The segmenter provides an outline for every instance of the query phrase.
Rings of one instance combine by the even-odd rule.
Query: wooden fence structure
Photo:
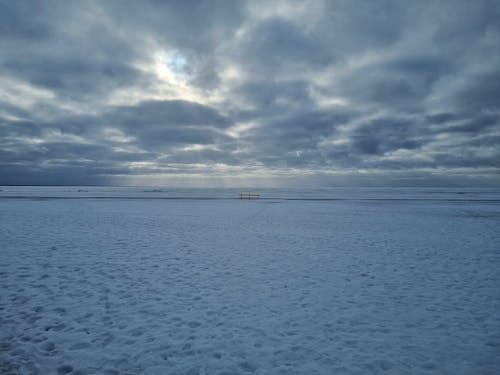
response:
[[[249,192],[240,192],[239,197],[240,195],[240,199],[258,199],[260,198],[260,194],[259,193]]]

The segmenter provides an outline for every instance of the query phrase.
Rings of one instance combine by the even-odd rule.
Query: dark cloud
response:
[[[47,36],[49,29],[42,23],[40,18],[32,17],[31,22],[23,22],[31,12],[39,14],[43,11],[44,6],[40,3],[34,2],[30,2],[16,3],[8,1],[2,1],[0,4],[0,34],[4,37],[18,41],[26,40],[41,39]]]
[[[313,35],[305,32],[295,24],[281,19],[272,19],[258,23],[250,30],[247,33],[239,46],[241,57],[244,60],[247,67],[258,79],[259,76],[268,77],[270,73],[273,75],[278,74],[289,67],[294,68],[298,65],[302,68],[310,69],[316,66],[327,64],[329,59],[329,55],[327,50],[322,49],[317,38]]]
[[[168,150],[168,146],[187,144],[213,144],[224,140],[228,137],[217,130],[230,126],[231,122],[212,108],[187,101],[174,100],[172,101],[154,101],[144,102],[134,106],[123,106],[115,108],[104,117],[104,122],[121,130],[126,134],[134,137],[141,148],[146,149],[154,148]]]
[[[31,121],[4,121],[6,120],[0,122],[0,135],[1,139],[6,140],[7,138],[24,136],[25,137],[31,137],[40,136],[44,129],[42,125],[35,123]]]
[[[478,114],[476,117],[468,118],[464,116],[464,117],[456,119],[450,123],[449,122],[439,128],[439,132],[452,132],[476,134],[487,131],[490,129],[497,127],[500,123],[500,114]]]
[[[174,45],[178,48],[190,50],[194,53],[210,51],[226,38],[244,21],[245,13],[245,3],[228,0],[170,1],[147,0],[141,3],[130,0],[124,1],[109,1],[99,5],[106,14],[114,27],[133,32],[147,34],[157,41]]]
[[[352,136],[353,146],[359,153],[373,155],[383,154],[387,152],[402,149],[415,149],[421,146],[421,141],[415,134],[418,130],[418,126],[411,121],[405,120],[400,120],[389,118],[384,118],[368,122],[357,128]]]
[[[122,106],[113,108],[111,112],[104,117],[105,121],[109,121],[128,129],[135,129],[142,126],[146,127],[153,126],[176,127],[180,125],[193,126],[204,126],[225,127],[229,126],[231,122],[212,108],[192,102],[181,100],[171,100],[167,101],[152,101],[142,102],[137,105],[129,106]]]
[[[264,125],[249,133],[248,138],[257,148],[256,156],[258,157],[261,151],[263,156],[268,156],[272,153],[276,153],[284,158],[288,152],[297,153],[314,150],[318,147],[318,142],[335,133],[336,126],[346,122],[350,115],[341,111],[327,111],[317,110],[315,111],[299,111],[288,113],[266,121]]]
[[[109,90],[141,79],[141,73],[130,66],[118,62],[110,61],[91,61],[80,58],[49,59],[34,59],[34,57],[29,57],[24,61],[9,61],[3,64],[3,70],[7,73],[34,85],[55,91],[62,95],[78,98],[84,95],[95,95],[96,91]]]
[[[456,95],[456,105],[471,112],[486,111],[484,110],[498,111],[500,104],[500,69],[497,65],[495,69],[473,76],[470,83],[465,87],[461,88],[459,92]],[[500,36],[498,41],[500,44]]]
[[[304,81],[290,81],[280,82],[264,80],[253,80],[244,83],[234,88],[233,93],[236,98],[240,98],[245,101],[248,101],[259,109],[251,114],[251,117],[255,117],[281,112],[281,110],[295,110],[297,106],[304,107],[308,110],[315,105],[310,95],[310,87],[308,82]]]
[[[128,168],[126,162],[141,162],[154,163],[160,161],[164,163],[227,162],[231,159],[221,150],[184,151],[182,147],[188,145],[218,145],[228,150],[232,147],[227,142],[230,138],[219,130],[229,127],[231,122],[212,108],[187,101],[174,100],[172,101],[150,101],[138,103],[137,105],[112,107],[104,114],[97,116],[84,115],[63,117],[58,121],[38,123],[31,121],[4,121],[0,123],[0,132],[2,149],[0,155],[5,173],[2,176],[16,176],[14,181],[23,181],[36,170],[37,181],[52,181],[62,171],[68,172],[73,166],[80,177],[87,173],[103,177],[119,174],[132,174],[141,171],[155,171],[155,168]],[[46,171],[50,177],[42,178],[42,171]],[[160,152],[170,154],[172,156],[161,156]],[[28,176],[21,178],[23,169]],[[80,142],[73,140],[77,136]],[[62,141],[53,141],[59,137]]]
[[[229,181],[238,170],[260,176],[276,174],[297,182],[302,174],[309,176],[312,184],[419,185],[488,185],[500,183],[500,25],[500,5],[498,1],[415,2],[301,1],[297,2],[191,1],[11,1],[0,1],[0,184],[72,184],[127,183],[127,176],[141,175],[146,184],[150,175],[225,175]]]

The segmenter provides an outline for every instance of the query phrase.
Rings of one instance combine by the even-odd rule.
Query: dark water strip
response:
[[[109,196],[81,196],[77,197],[71,196],[39,196],[17,195],[10,195],[8,196],[0,196],[0,201],[5,200],[95,200],[165,200],[214,201],[218,200],[227,201],[232,201],[236,200],[243,201],[317,201],[321,202],[338,201],[399,201],[403,202],[407,201],[412,202],[460,202],[489,203],[500,204],[500,199],[468,198],[410,198],[367,198],[357,197],[349,198],[305,197],[263,197],[256,199],[251,199],[235,197],[219,197],[189,196],[161,197],[157,197]]]

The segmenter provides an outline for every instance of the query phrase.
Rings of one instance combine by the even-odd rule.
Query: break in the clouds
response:
[[[126,184],[267,185],[287,184],[338,185],[499,185],[500,179],[500,1],[491,1],[201,1],[0,1],[0,184]]]

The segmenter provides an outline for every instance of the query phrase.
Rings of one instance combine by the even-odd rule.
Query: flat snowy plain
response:
[[[137,188],[52,188],[0,187],[0,374],[178,374],[182,375],[375,374],[476,375],[500,373],[500,190],[477,189],[377,189],[259,190],[265,199],[250,201],[236,200],[239,190],[169,190]]]

